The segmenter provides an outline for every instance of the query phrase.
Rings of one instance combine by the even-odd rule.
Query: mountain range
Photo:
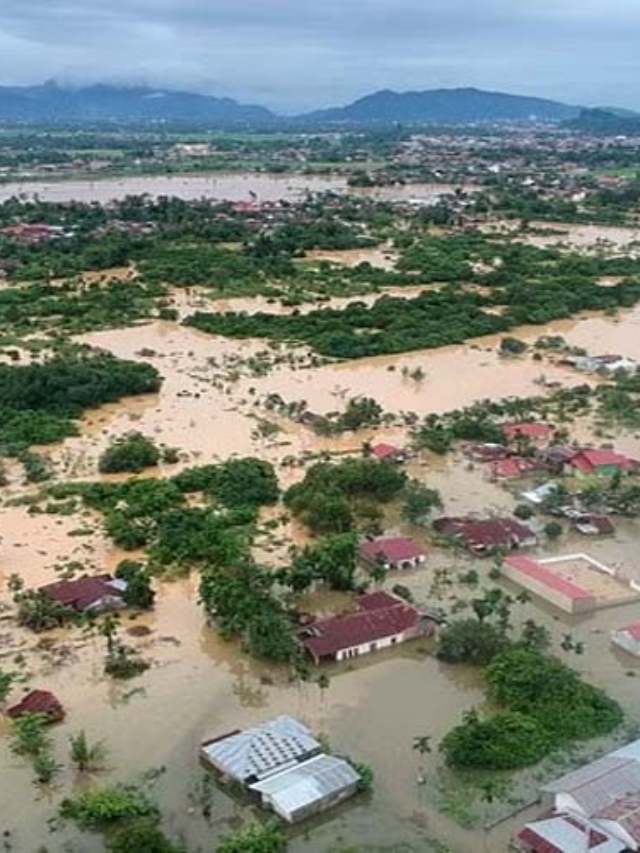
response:
[[[181,91],[98,84],[81,88],[71,88],[49,82],[41,85],[22,87],[0,87],[0,124],[30,124],[175,123],[216,127],[261,126],[357,126],[395,123],[414,124],[437,124],[499,122],[559,122],[580,120],[581,108],[552,100],[479,90],[474,88],[442,89],[402,93],[385,90],[361,98],[347,106],[317,111],[294,117],[279,116],[265,107],[240,103],[232,99]]]

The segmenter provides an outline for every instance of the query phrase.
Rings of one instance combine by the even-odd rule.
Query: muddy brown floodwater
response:
[[[104,204],[122,199],[129,195],[172,196],[187,200],[205,198],[230,201],[243,201],[256,196],[259,202],[301,199],[306,193],[343,192],[389,201],[403,200],[421,204],[435,203],[440,197],[453,191],[453,186],[442,184],[417,184],[401,186],[353,189],[348,187],[346,178],[338,176],[291,175],[251,172],[213,172],[199,175],[153,176],[71,180],[25,181],[0,184],[0,203],[14,197],[29,199],[37,198],[45,202],[59,202],[76,201],[88,203],[97,202]]]
[[[477,853],[477,832],[462,829],[433,807],[427,788],[416,785],[419,763],[411,748],[414,736],[430,735],[436,744],[466,710],[484,702],[477,672],[440,665],[426,641],[329,668],[330,686],[323,692],[314,684],[291,685],[279,670],[248,660],[234,644],[222,642],[205,622],[197,600],[197,577],[162,583],[155,612],[137,618],[123,617],[123,632],[132,627],[149,629],[144,636],[126,636],[153,665],[140,679],[118,685],[102,677],[103,639],[74,630],[54,632],[52,649],[37,636],[13,628],[7,581],[15,572],[31,586],[56,578],[55,567],[76,560],[91,570],[112,569],[123,555],[103,537],[98,520],[88,512],[68,517],[30,514],[25,506],[0,508],[0,600],[10,608],[0,614],[0,667],[11,668],[22,654],[31,686],[53,690],[67,707],[67,720],[52,731],[57,759],[67,765],[50,791],[33,787],[31,768],[11,752],[9,738],[0,738],[0,831],[11,830],[15,851],[35,853],[44,845],[50,853],[100,853],[99,837],[81,836],[69,825],[50,835],[45,822],[54,815],[61,796],[89,784],[68,767],[68,736],[85,728],[90,740],[103,739],[108,749],[108,768],[90,781],[136,781],[149,768],[160,771],[154,788],[170,830],[194,851],[215,851],[216,840],[250,814],[221,792],[215,792],[211,823],[200,816],[192,795],[202,773],[197,761],[197,747],[204,738],[284,712],[293,714],[329,737],[334,749],[370,763],[377,775],[372,800],[355,802],[292,834],[292,853],[326,853],[339,843],[364,850],[405,842],[412,851],[435,851],[428,838],[439,837],[456,853]],[[261,341],[238,342],[210,336],[166,321],[134,328],[93,333],[80,339],[122,357],[149,361],[162,373],[165,382],[158,396],[131,399],[90,412],[80,422],[80,435],[48,450],[62,479],[96,477],[97,458],[109,439],[134,428],[182,451],[181,465],[200,464],[236,454],[261,456],[275,463],[284,486],[299,477],[304,469],[282,465],[286,458],[305,454],[357,452],[365,440],[376,436],[401,443],[405,435],[396,426],[323,440],[302,426],[278,418],[254,404],[266,394],[276,392],[288,401],[305,399],[315,412],[338,411],[353,394],[371,394],[390,411],[441,412],[488,397],[540,393],[539,375],[571,386],[585,378],[565,368],[522,359],[499,359],[496,338],[485,338],[462,346],[304,369],[281,363],[265,375],[244,375],[243,361],[269,348]],[[639,664],[611,650],[609,630],[640,618],[638,602],[572,620],[537,602],[514,609],[515,625],[530,617],[549,627],[557,641],[568,632],[587,646],[584,656],[567,656],[567,660],[613,694],[632,716],[637,712]],[[501,512],[511,510],[517,498],[459,458],[438,459],[425,455],[409,465],[410,474],[441,490],[447,512]],[[415,535],[431,549],[427,568],[401,576],[420,603],[450,608],[462,595],[456,577],[473,566],[486,581],[490,564],[434,547],[426,531],[405,526],[392,507],[388,530]],[[640,358],[640,308],[614,319],[593,316],[515,332],[529,342],[543,334],[562,334],[570,343]],[[637,522],[624,522],[615,538],[593,542],[567,536],[559,544],[539,546],[539,554],[585,549],[640,580]],[[291,522],[258,539],[256,554],[270,566],[284,560],[290,542],[305,542],[305,533]],[[502,823],[488,836],[488,850],[504,853],[521,816]],[[325,612],[340,605],[340,598],[322,593],[303,602],[307,609]],[[278,425],[281,431],[267,439],[257,430],[261,417]],[[617,443],[640,456],[638,438],[625,434]],[[441,763],[437,754],[427,757],[427,777],[435,780]],[[435,584],[436,569],[446,569],[452,584]],[[418,382],[402,374],[419,366],[426,376]],[[22,489],[12,470],[9,497]],[[265,522],[284,514],[280,508],[264,513]],[[156,472],[170,475],[176,465]]]

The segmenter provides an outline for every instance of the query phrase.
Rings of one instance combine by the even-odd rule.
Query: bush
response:
[[[107,850],[111,853],[186,853],[185,849],[170,842],[154,821],[146,820],[140,820],[118,830],[107,842]]]
[[[563,533],[563,528],[561,524],[555,521],[550,521],[544,526],[544,531],[547,537],[551,539],[556,539],[560,537]]]
[[[450,731],[442,741],[441,747],[448,765],[460,768],[480,768],[490,770],[502,770],[513,769],[538,763],[550,750],[550,742],[544,731],[535,721],[524,714],[513,712],[500,713],[482,720],[476,711],[466,714],[462,723]]]
[[[159,815],[158,809],[145,793],[136,787],[120,785],[115,785],[85,792],[73,798],[65,798],[60,805],[60,815],[65,819],[74,820],[82,829],[101,829],[127,821],[142,818],[158,819]]]
[[[287,847],[286,836],[274,822],[266,825],[254,824],[223,838],[217,848],[217,853],[283,853]]]
[[[454,622],[441,631],[437,654],[438,658],[445,662],[454,664],[461,663],[469,663],[475,665],[485,665],[508,647],[509,642],[502,632],[492,625],[486,622],[481,622],[475,619],[468,619]]]
[[[157,466],[161,458],[161,454],[152,441],[141,434],[134,432],[115,440],[111,445],[101,456],[99,462],[99,469],[101,473],[122,473],[127,472],[138,473],[149,467]]]
[[[512,710],[528,714],[542,725],[552,741],[559,745],[571,740],[585,739],[606,734],[614,730],[623,721],[623,714],[618,704],[601,690],[583,681],[580,675],[555,658],[524,648],[513,647],[493,660],[487,670],[486,677],[489,687],[489,698],[497,704]]]
[[[527,504],[520,504],[515,507],[514,512],[514,516],[521,520],[527,520],[533,517],[534,513],[532,508]]]

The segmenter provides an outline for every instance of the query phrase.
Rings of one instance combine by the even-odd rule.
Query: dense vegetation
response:
[[[147,364],[121,360],[108,355],[77,354],[69,356],[58,356],[40,364],[36,363],[26,366],[0,365],[0,446],[7,452],[15,452],[36,443],[43,444],[55,442],[75,432],[75,421],[85,410],[132,395],[151,393],[159,389],[161,380],[156,370]]]
[[[321,309],[303,315],[241,314],[210,314],[199,312],[188,319],[187,323],[207,332],[241,338],[252,337],[304,342],[323,355],[339,358],[353,358],[461,343],[470,338],[493,333],[502,333],[525,323],[542,324],[590,309],[604,310],[633,305],[640,297],[640,281],[628,280],[613,287],[603,287],[597,281],[605,274],[637,275],[640,265],[629,259],[610,260],[574,255],[563,255],[555,250],[544,250],[516,243],[505,243],[472,234],[447,237],[428,237],[411,243],[404,251],[399,265],[400,275],[408,276],[416,282],[437,281],[450,283],[411,299],[383,296],[371,307],[355,302],[344,309]],[[475,272],[472,265],[479,262],[488,267],[484,272]],[[462,287],[464,283],[480,285],[487,290],[472,286]]]
[[[580,675],[555,658],[521,646],[514,646],[493,657],[485,673],[489,699],[502,710],[484,718],[474,711],[466,714],[461,723],[448,733],[441,745],[448,764],[457,767],[476,767],[486,769],[512,769],[536,763],[552,751],[578,741],[610,733],[622,723],[623,715],[619,705],[601,690],[583,681]]]
[[[349,460],[334,465],[323,463],[317,464],[308,470],[303,481],[291,487],[285,495],[285,503],[300,520],[318,534],[337,534],[351,531],[360,522],[377,518],[379,511],[377,506],[399,496],[406,484],[406,474],[393,466],[382,465],[374,460],[365,459],[361,460]]]

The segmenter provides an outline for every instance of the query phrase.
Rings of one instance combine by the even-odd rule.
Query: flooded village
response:
[[[4,849],[24,853],[119,850],[118,807],[137,825],[157,824],[179,850],[477,853],[640,849],[640,555],[640,271],[636,204],[609,175],[581,171],[557,152],[594,151],[571,136],[543,151],[560,176],[535,175],[526,156],[503,153],[504,184],[497,185],[490,155],[461,155],[462,140],[418,136],[401,142],[393,162],[404,178],[395,183],[363,157],[355,162],[378,186],[364,188],[343,169],[329,175],[246,173],[126,176],[4,184],[0,188],[0,370],[0,836]],[[608,193],[621,191],[615,218]],[[432,172],[448,149],[450,166]]]

